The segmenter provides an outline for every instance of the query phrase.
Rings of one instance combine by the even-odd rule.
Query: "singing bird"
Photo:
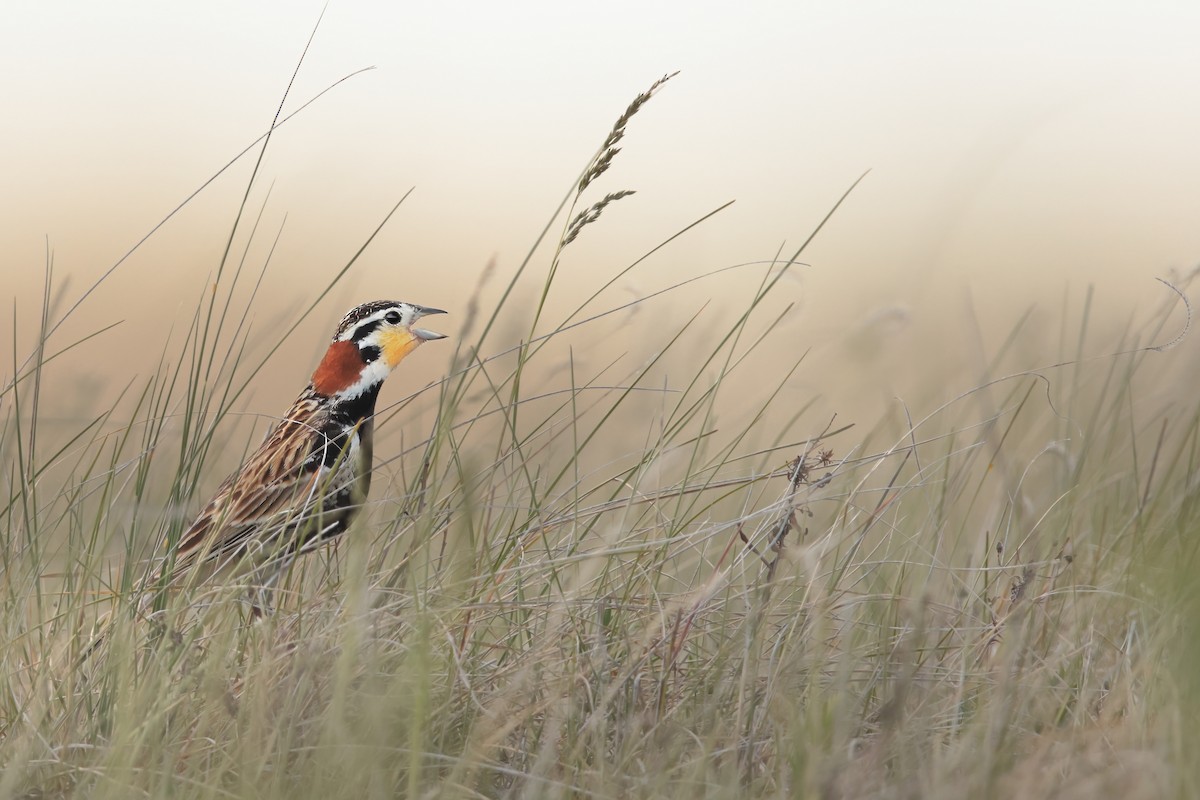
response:
[[[245,576],[252,589],[266,589],[298,554],[306,553],[344,532],[362,507],[370,488],[375,404],[383,382],[400,361],[420,345],[446,336],[413,326],[420,318],[446,312],[401,301],[376,301],[357,306],[344,316],[311,380],[260,447],[222,485],[183,534],[159,574],[158,587],[195,584],[227,572]]]

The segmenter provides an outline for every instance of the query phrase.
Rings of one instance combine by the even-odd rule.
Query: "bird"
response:
[[[195,585],[225,575],[241,575],[252,594],[251,607],[257,615],[269,610],[270,586],[297,556],[312,551],[344,533],[364,505],[371,485],[375,406],[382,384],[395,367],[418,346],[446,336],[414,326],[419,319],[446,311],[405,302],[385,300],[365,303],[350,310],[342,319],[309,382],[255,452],[223,482],[167,554],[153,583],[159,589]]]
[[[447,337],[412,325],[421,318],[447,312],[411,303],[390,300],[364,303],[346,313],[306,387],[252,455],[226,478],[139,590],[136,605],[138,619],[155,619],[168,591],[238,574],[243,577],[252,614],[258,619],[270,611],[271,586],[296,557],[313,550],[344,533],[361,509],[370,491],[375,407],[382,384],[395,367],[419,345]],[[82,668],[108,640],[117,616],[109,614],[97,622],[92,642],[85,647],[76,664]]]

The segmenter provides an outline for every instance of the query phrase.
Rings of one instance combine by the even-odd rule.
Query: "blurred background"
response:
[[[1047,351],[1025,350],[1017,367],[1058,361],[1063,329],[1075,329],[1088,285],[1095,287],[1092,325],[1119,325],[1154,313],[1170,296],[1153,278],[1189,272],[1200,258],[1200,53],[1195,46],[1200,6],[1180,3],[1015,3],[988,7],[955,3],[524,3],[412,4],[336,0],[329,5],[283,109],[285,115],[337,80],[367,66],[276,131],[232,253],[256,276],[278,236],[251,318],[258,331],[288,323],[349,259],[404,192],[415,190],[345,278],[272,360],[245,403],[264,414],[281,410],[303,383],[342,312],[365,299],[398,298],[448,309],[440,329],[452,335],[488,262],[496,267],[483,301],[496,298],[627,103],[667,71],[682,71],[632,121],[617,162],[584,199],[633,188],[566,250],[551,305],[557,320],[611,276],[681,228],[731,199],[737,202],[617,281],[593,306],[600,311],[705,272],[794,251],[856,178],[871,171],[804,254],[771,302],[784,319],[770,346],[785,366],[808,352],[788,391],[863,423],[892,412],[896,395],[929,408],[981,381],[979,369],[1021,319]],[[48,256],[64,310],[174,208],[268,128],[323,3],[158,3],[118,1],[12,5],[0,27],[3,175],[0,185],[0,288],[14,320],[0,324],[6,375],[32,348]],[[121,323],[59,362],[74,387],[56,402],[90,405],[155,369],[168,333],[178,339],[212,282],[257,155],[256,148],[201,192],[104,281],[56,335],[61,346],[111,323]],[[703,309],[700,325],[718,329],[741,310],[765,270],[756,266],[697,283],[573,341],[577,361],[609,344],[623,351],[659,347],[663,333]],[[497,350],[522,336],[552,253],[543,247],[508,307],[516,321],[490,344]],[[446,372],[451,350],[419,352],[394,400]]]

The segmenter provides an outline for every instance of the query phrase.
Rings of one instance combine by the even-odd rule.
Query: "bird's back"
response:
[[[309,388],[238,471],[229,476],[179,540],[172,563],[168,562],[169,583],[204,579],[233,565],[270,573],[273,564],[284,562],[300,548],[343,531],[365,497],[370,476],[369,417],[353,421],[338,419],[328,403]]]

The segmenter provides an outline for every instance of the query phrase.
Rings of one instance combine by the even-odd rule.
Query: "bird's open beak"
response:
[[[419,328],[411,328],[412,335],[421,342],[431,341],[446,338],[446,335]],[[414,306],[417,312],[414,321],[424,316],[448,313],[443,310],[429,307]]]

